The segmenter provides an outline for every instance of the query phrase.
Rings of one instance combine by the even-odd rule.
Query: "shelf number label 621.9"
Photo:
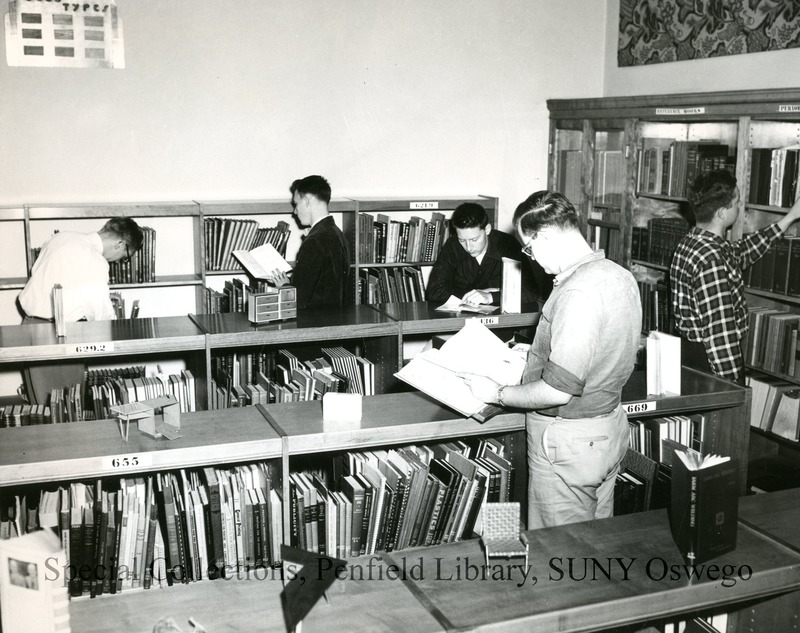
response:
[[[132,469],[139,469],[149,466],[149,456],[140,454],[123,454],[104,458],[104,470],[111,471],[118,471]]]
[[[114,351],[114,342],[102,342],[100,343],[92,343],[76,345],[75,348],[75,353],[82,354],[86,354],[105,353]]]
[[[623,405],[623,407],[627,414],[636,414],[648,412],[656,410],[656,404],[653,400],[648,402],[644,402],[634,403]]]

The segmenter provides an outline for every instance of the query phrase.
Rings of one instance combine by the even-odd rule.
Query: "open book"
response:
[[[525,354],[511,349],[485,326],[474,319],[469,319],[461,330],[445,342],[440,349],[430,349],[419,354],[395,375],[400,379],[467,417],[473,417],[481,423],[502,410],[499,405],[488,405],[473,396],[463,379],[457,376],[457,372],[467,372],[488,376],[502,385],[519,384],[525,364]]]
[[[498,309],[498,306],[484,304],[478,305],[474,305],[464,302],[452,294],[445,303],[436,308],[437,311],[450,312],[470,312],[482,314],[490,314],[494,312]]]
[[[245,250],[236,250],[231,252],[247,271],[251,275],[257,279],[262,279],[271,280],[273,271],[277,269],[282,272],[290,272],[292,268],[271,243],[266,243],[258,247],[249,251]]]

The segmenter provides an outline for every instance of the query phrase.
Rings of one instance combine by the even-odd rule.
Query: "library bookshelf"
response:
[[[615,259],[635,272],[643,299],[645,328],[671,331],[671,311],[667,276],[672,251],[688,228],[691,217],[686,198],[686,186],[700,169],[726,168],[736,175],[739,191],[739,216],[729,235],[733,241],[773,223],[786,214],[799,193],[796,181],[800,135],[800,89],[786,89],[676,94],[549,101],[550,135],[549,186],[564,192],[580,212],[588,237],[599,247],[613,250]],[[749,307],[800,315],[800,229],[795,223],[758,263],[745,271],[745,290]],[[776,323],[764,334],[785,342],[783,363],[766,364],[756,356],[745,360],[755,376],[771,376],[800,386],[800,371],[797,365],[796,333],[785,338]],[[754,432],[753,456],[763,467],[769,458],[797,467],[797,441],[788,442],[767,431]],[[792,252],[799,261],[793,267]]]

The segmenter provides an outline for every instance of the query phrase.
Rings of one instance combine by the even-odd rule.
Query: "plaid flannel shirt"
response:
[[[743,366],[743,353],[741,343],[745,339],[748,323],[742,271],[763,256],[772,242],[782,234],[777,224],[772,224],[733,243],[696,226],[684,237],[675,252],[670,269],[672,299],[676,326],[680,335],[693,342],[702,342],[705,346],[710,366],[716,375],[734,380],[740,380]]]

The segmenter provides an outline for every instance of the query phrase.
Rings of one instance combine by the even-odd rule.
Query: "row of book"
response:
[[[443,213],[434,210],[429,221],[415,215],[407,221],[394,220],[385,214],[360,213],[358,217],[359,243],[359,262],[366,263],[434,262],[441,247],[449,236],[448,223]]]
[[[800,196],[800,187],[798,187],[798,176],[800,172],[800,148],[751,148],[751,160],[748,202],[754,204],[784,207],[791,207]]]
[[[0,428],[37,425],[42,424],[48,424],[52,423],[52,419],[50,407],[44,404],[16,404],[14,405],[5,405],[0,413]]]
[[[637,177],[637,192],[681,198],[686,197],[689,187],[700,174],[717,169],[723,169],[734,172],[735,168],[735,159],[730,154],[729,145],[714,142],[680,141],[672,139],[644,137],[642,141],[639,157]]]
[[[800,355],[798,355],[798,328],[800,328],[800,314],[759,306],[748,307],[748,318],[749,324],[746,343],[744,348],[745,364],[751,367],[758,368],[774,373],[786,375],[791,377],[800,376]]]
[[[131,257],[109,263],[109,280],[111,284],[125,284],[132,283],[137,284],[155,282],[156,278],[155,272],[156,266],[155,256],[156,252],[156,231],[150,227],[142,226],[143,238],[142,249],[130,254]]]
[[[212,359],[212,396],[211,409],[319,399],[327,392],[356,393],[364,395],[375,395],[375,366],[371,361],[342,347],[321,348],[321,356],[307,360],[301,360],[289,350],[281,349],[257,353],[249,352],[238,352],[217,356]]]
[[[776,377],[761,375],[749,375],[746,382],[752,389],[751,414],[750,425],[754,427],[794,441],[800,440],[800,430],[798,426],[800,422],[800,385],[788,382]]]
[[[400,302],[421,301],[425,300],[425,288],[423,274],[419,268],[412,266],[399,267],[363,268],[359,269],[359,282],[358,291],[361,304],[375,304]]]
[[[267,243],[272,244],[281,255],[285,257],[288,240],[291,232],[289,224],[284,221],[279,221],[275,227],[259,227],[258,222],[252,219],[242,219],[213,217],[204,219],[204,244],[205,270],[210,271],[222,271],[238,269],[240,265],[231,253],[237,250],[244,250],[248,251]]]
[[[343,558],[362,554],[451,541],[471,536],[484,501],[507,501],[513,482],[513,472],[502,442],[486,438],[471,446],[459,441],[428,446],[409,446],[388,451],[351,452],[335,456],[324,470],[292,472],[289,483],[290,499],[283,500],[276,472],[265,462],[222,468],[206,467],[95,481],[91,483],[75,482],[57,487],[6,494],[0,497],[0,539],[8,539],[41,529],[52,530],[59,538],[67,557],[64,580],[72,597],[96,596],[139,588],[146,589],[196,581],[235,577],[242,572],[275,566],[281,559],[281,543]],[[283,513],[289,513],[290,534],[283,534]]]
[[[746,285],[751,288],[763,290],[796,297],[800,296],[800,237],[794,236],[782,236],[773,242],[763,256],[743,272]]]
[[[672,309],[670,291],[667,285],[663,280],[653,282],[649,281],[637,281],[642,305],[642,332],[659,331],[669,333],[674,332],[674,317]]]
[[[513,471],[502,443],[494,440],[483,440],[473,447],[459,441],[423,446],[411,446],[394,449],[347,453],[341,462],[342,474],[326,481],[324,475],[311,471],[292,473],[290,477],[290,543],[295,547],[342,558],[457,541],[472,536],[483,501],[508,501],[513,480]]]
[[[691,414],[653,418],[641,420],[630,420],[630,448],[661,464],[670,465],[672,461],[672,453],[683,446],[702,452],[706,419],[703,414]]]
[[[631,256],[633,260],[638,260],[669,267],[672,257],[679,243],[690,230],[688,223],[683,218],[650,218],[645,227],[637,226],[632,227],[631,248]]]

